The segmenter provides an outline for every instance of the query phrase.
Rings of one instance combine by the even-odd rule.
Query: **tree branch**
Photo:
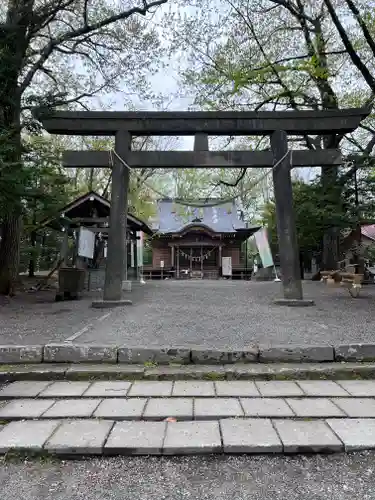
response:
[[[102,28],[121,20],[124,20],[135,14],[146,15],[151,8],[167,3],[168,0],[155,0],[149,3],[143,0],[143,8],[135,7],[108,17],[91,25],[85,25],[78,29],[73,29],[64,34],[59,37],[50,40],[50,41],[42,50],[38,61],[31,67],[20,85],[20,92],[23,93],[30,84],[34,76],[47,60],[54,50],[56,46],[63,43],[77,38],[83,35],[96,32]]]
[[[368,44],[371,49],[374,56],[375,58],[375,41],[370,32],[368,28],[357,7],[352,0],[345,0],[349,8],[357,20],[359,25],[360,25],[362,32]]]
[[[360,57],[356,51],[347,34],[345,29],[340,21],[332,4],[331,0],[323,0],[326,6],[334,24],[347,51],[349,56],[354,64],[361,73],[373,93],[375,93],[375,78],[371,74],[367,67],[362,61]]]

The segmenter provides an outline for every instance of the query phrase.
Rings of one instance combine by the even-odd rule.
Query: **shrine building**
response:
[[[186,201],[162,199],[157,202],[157,214],[151,228],[153,232],[150,242],[152,253],[152,265],[144,266],[144,277],[151,279],[161,279],[165,277],[178,278],[202,278],[215,279],[228,274],[225,269],[223,273],[223,266],[231,268],[231,274],[232,278],[245,279],[251,276],[251,271],[247,264],[245,245],[248,238],[258,230],[260,226],[249,226],[244,220],[243,215],[237,208],[235,202],[215,199],[195,200],[188,206]]]

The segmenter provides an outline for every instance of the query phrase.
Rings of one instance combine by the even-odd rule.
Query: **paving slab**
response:
[[[44,346],[44,362],[80,363],[83,362],[90,363],[117,363],[117,346],[104,346],[96,344],[73,344],[65,343],[63,344],[50,344]]]
[[[96,418],[102,418],[116,420],[141,420],[147,400],[146,398],[137,398],[123,399],[119,398],[113,399],[108,398],[103,400],[95,411],[93,416]]]
[[[0,391],[0,399],[21,398],[29,398],[36,397],[53,382],[47,381],[16,381],[4,387]]]
[[[338,380],[337,383],[341,385],[351,396],[358,397],[375,397],[375,380]]]
[[[254,382],[250,381],[218,381],[214,383],[216,391],[217,396],[224,397],[255,397],[260,396],[259,392]]]
[[[83,395],[85,397],[126,397],[126,396],[131,385],[131,382],[127,381],[117,381],[99,381],[92,383],[92,384]]]
[[[347,396],[348,394],[340,385],[333,381],[329,380],[312,380],[300,381],[298,380],[297,382],[307,396],[324,397]]]
[[[221,420],[220,424],[223,441],[224,453],[280,453],[284,450],[282,444],[274,428],[270,419],[250,419],[229,419]]]
[[[283,444],[284,453],[325,453],[338,452],[344,449],[343,444],[333,432],[326,422],[322,420],[305,421],[289,419],[291,420],[273,420],[273,423]]]
[[[52,399],[45,400],[41,399],[18,399],[11,401],[4,406],[0,408],[0,419],[29,419],[38,418],[48,409],[56,402]]]
[[[169,455],[198,454],[204,454],[217,453],[222,451],[221,434],[220,436],[219,422],[215,421],[194,421],[190,422],[182,422],[168,423],[163,449],[163,454]]]
[[[19,363],[41,363],[43,358],[43,345],[0,345],[0,364]]]
[[[57,401],[41,416],[44,418],[89,418],[93,413],[98,406],[102,399],[92,399],[86,398],[84,399],[66,399]]]
[[[183,420],[193,420],[193,398],[152,398],[148,400],[143,416],[143,419],[148,420],[162,420],[169,417],[175,417],[178,421]]]
[[[344,444],[346,451],[373,449],[375,448],[375,419],[328,419],[327,423],[341,440]]]
[[[303,396],[304,394],[302,390],[295,382],[291,381],[257,381],[256,385],[260,393],[264,397],[278,397]]]
[[[220,349],[200,348],[191,348],[191,359],[193,363],[200,364],[216,364],[233,363],[238,361],[242,359],[243,355],[243,350]],[[257,358],[258,353],[257,348],[253,350],[256,351],[255,357]]]
[[[371,418],[375,417],[375,399],[365,398],[336,398],[332,400],[344,413],[350,417],[355,418]]]
[[[273,417],[277,418],[288,417],[293,417],[294,413],[285,401],[284,399],[276,398],[240,398],[241,404],[244,410],[245,416],[252,417]]]
[[[352,343],[335,347],[335,356],[337,361],[375,361],[375,344],[356,344]]]
[[[53,397],[57,398],[70,397],[78,397],[82,396],[84,392],[88,389],[91,383],[82,381],[56,381],[45,389],[39,395],[40,398],[49,398]]]
[[[244,413],[239,401],[237,398],[194,398],[194,420],[215,420],[220,418],[237,417],[243,417]]]
[[[72,455],[79,454],[83,455],[88,454],[102,454],[104,444],[113,425],[113,421],[99,420],[74,420],[63,422],[61,425],[49,439],[43,447],[50,453],[65,455],[64,454]]]
[[[15,421],[11,422],[2,429],[0,433],[0,454],[6,453],[10,450],[28,450],[37,451],[42,449],[45,443],[55,430],[59,426],[61,422],[57,420],[49,420],[40,421],[33,420],[29,421]]]
[[[146,455],[161,455],[166,427],[166,422],[117,422],[113,428],[104,447],[104,452],[108,454]]]
[[[188,397],[211,397],[215,396],[215,390],[214,383],[209,381],[175,381],[172,394],[173,396]]]
[[[302,398],[296,399],[292,398],[288,398],[286,401],[295,413],[297,417],[315,418],[338,417],[345,417],[346,415],[343,411],[334,404],[330,399],[326,398]]]
[[[334,350],[332,346],[325,345],[313,346],[300,346],[296,345],[292,346],[287,344],[282,346],[269,346],[265,347],[261,346],[259,348],[259,360],[262,362],[282,362],[286,361],[299,362],[325,362],[334,361]],[[291,305],[290,303],[285,305]]]
[[[128,397],[166,397],[171,396],[173,383],[172,381],[137,381],[133,383],[133,384],[128,393]]]
[[[185,347],[156,347],[150,348],[128,347],[120,347],[118,350],[118,359],[119,363],[139,363],[141,364],[149,362],[153,362],[162,364],[175,363],[183,364],[185,363],[189,363],[190,359],[190,349]]]

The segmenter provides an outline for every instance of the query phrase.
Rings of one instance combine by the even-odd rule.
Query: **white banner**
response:
[[[274,265],[273,259],[268,239],[267,232],[266,228],[262,228],[254,234],[255,239],[258,249],[260,257],[262,261],[263,267],[273,267]]]
[[[92,259],[94,255],[95,239],[95,235],[93,232],[86,228],[81,227],[79,230],[78,247],[78,252],[77,252],[79,256],[88,258]]]
[[[141,231],[140,231],[136,233],[137,239],[138,237],[140,238],[136,240],[137,242],[137,263],[138,267],[143,267],[143,253],[144,237],[144,233]]]

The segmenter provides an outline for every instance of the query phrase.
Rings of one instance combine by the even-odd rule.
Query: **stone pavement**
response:
[[[0,388],[0,453],[25,452],[65,455],[99,455],[103,454],[148,455],[167,455],[229,453],[327,453],[375,448],[375,381],[371,380],[220,381],[144,381],[117,380],[109,381],[17,381]]]

